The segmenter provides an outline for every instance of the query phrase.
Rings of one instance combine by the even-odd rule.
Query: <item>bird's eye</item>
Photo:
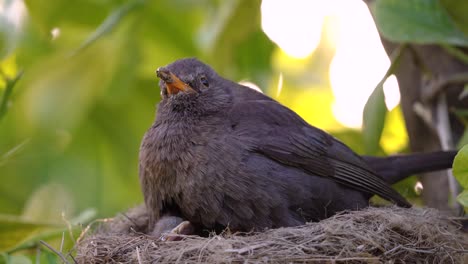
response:
[[[206,87],[209,87],[209,83],[206,77],[205,76],[201,76],[200,79],[201,83]]]

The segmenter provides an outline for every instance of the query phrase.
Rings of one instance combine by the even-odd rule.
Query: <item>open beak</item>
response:
[[[161,80],[165,82],[167,89],[168,94],[176,94],[179,92],[195,92],[195,90],[189,85],[182,81],[175,75],[171,72],[170,71],[163,68],[158,68],[156,72],[156,74]]]

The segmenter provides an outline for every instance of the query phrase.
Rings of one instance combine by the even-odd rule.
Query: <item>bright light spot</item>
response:
[[[289,55],[296,58],[304,58],[311,54],[316,48],[320,40],[323,22],[325,16],[334,1],[321,1],[299,0],[284,1],[272,0],[263,0],[261,5],[262,23],[262,29],[271,40],[276,43]]]
[[[418,180],[414,187],[414,190],[416,194],[420,195],[422,193],[423,189],[423,184],[419,181]]]
[[[390,62],[382,46],[376,27],[365,3],[360,0],[342,0],[335,10],[339,21],[339,29],[336,54],[330,66],[330,79],[335,97],[335,101],[333,105],[333,112],[338,121],[343,124],[350,127],[360,127],[362,124],[362,114],[364,106],[369,96],[386,72],[390,64]],[[385,89],[388,108],[395,106],[399,100],[397,85],[393,78],[388,81],[387,88]]]
[[[21,35],[24,22],[27,12],[24,2],[21,0],[9,0],[11,1],[0,0],[0,34],[2,35],[2,39],[3,43],[0,44],[0,53],[9,54],[13,51]]]
[[[398,83],[396,77],[397,76],[392,75],[383,83],[383,88],[385,96],[385,103],[388,110],[390,111],[396,107],[400,102],[400,95]]]
[[[52,40],[54,40],[59,36],[61,32],[59,28],[56,27],[51,30],[51,34]]]
[[[335,56],[330,66],[330,78],[335,100],[332,106],[332,110],[337,120],[345,126],[358,127],[362,126],[362,112],[367,99],[388,69],[390,62],[383,48],[373,20],[365,3],[361,0],[323,0],[319,1],[301,0],[284,1],[270,0],[263,0],[261,8],[262,14],[262,28],[271,40],[278,44],[281,49],[290,56],[298,58],[304,58],[311,54],[316,48],[320,40],[324,18],[328,16],[335,17],[338,22],[336,27],[338,29],[336,42],[337,49]],[[387,108],[391,110],[399,103],[400,95],[395,77],[390,77],[384,85],[384,90]]]
[[[278,82],[277,91],[276,97],[279,97],[281,93],[283,85],[283,75],[284,74],[280,73]]]
[[[5,20],[9,25],[14,27],[16,30],[20,29],[26,16],[26,8],[24,3],[22,0],[4,1],[0,0],[0,21]]]
[[[239,84],[240,84],[247,87],[257,91],[263,93],[259,86],[252,82],[246,81],[240,81]]]

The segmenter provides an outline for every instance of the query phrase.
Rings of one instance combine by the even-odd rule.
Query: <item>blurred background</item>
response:
[[[160,99],[156,69],[183,57],[196,57],[209,64],[221,75],[232,80],[257,86],[266,94],[294,110],[308,122],[334,135],[360,154],[387,155],[409,151],[430,151],[459,148],[468,142],[468,74],[468,18],[468,2],[453,0],[290,0],[170,0],[157,1],[143,0],[0,0],[0,263],[31,263],[34,259],[58,263],[59,257],[51,252],[40,255],[38,240],[45,239],[56,248],[66,245],[71,248],[79,235],[71,227],[98,218],[111,217],[143,202],[138,179],[138,154],[141,139],[154,120],[156,107]],[[465,159],[459,160],[458,179],[465,191],[456,198],[459,189],[452,177],[434,175],[408,178],[394,187],[414,204],[423,204],[445,210],[457,200],[468,207],[468,146]],[[433,86],[448,90],[447,94],[435,92],[428,100],[422,92]],[[440,125],[439,119],[450,114],[450,122]],[[400,95],[394,72],[397,76],[404,96]],[[402,111],[406,117],[409,134],[405,127]]]
[[[400,96],[396,78],[387,74],[390,63],[367,5],[361,0],[276,1],[272,0],[173,0],[155,1],[133,0],[89,0],[73,1],[51,0],[0,0],[0,214],[16,215],[22,220],[56,222],[73,218],[92,209],[93,217],[109,217],[141,203],[143,199],[138,182],[138,159],[139,145],[143,135],[153,122],[156,106],[160,98],[155,70],[180,58],[195,57],[209,64],[219,73],[228,79],[255,84],[265,93],[294,110],[308,122],[336,136],[360,154],[387,155],[408,150],[408,139],[400,107]],[[382,114],[373,119],[384,126],[374,132],[363,132],[363,108],[380,81],[382,85],[385,103]],[[397,186],[398,190],[413,202],[419,203],[417,179],[413,177]],[[371,105],[366,112],[371,116],[380,109]]]
[[[155,106],[160,99],[155,69],[184,57],[196,57],[208,63],[226,78],[254,83],[265,93],[291,108],[312,124],[336,135],[360,153],[365,151],[360,132],[364,104],[390,64],[367,6],[361,1],[247,1],[147,1],[89,0],[85,1],[9,0],[0,5],[0,18],[8,37],[2,47],[2,77],[14,78],[19,71],[25,72],[15,86],[0,124],[0,171],[2,183],[0,187],[0,212],[12,214],[21,214],[26,202],[40,188],[63,188],[63,205],[71,216],[87,208],[96,208],[99,216],[110,216],[142,202],[138,179],[138,152],[141,138],[154,119]],[[391,78],[385,83],[386,105],[391,112],[381,141],[384,152],[388,154],[404,150],[408,142],[398,107],[399,93],[395,78]]]

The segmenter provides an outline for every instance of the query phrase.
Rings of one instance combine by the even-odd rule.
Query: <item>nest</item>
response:
[[[273,263],[307,263],[311,262],[326,263],[379,263],[383,262],[398,263],[468,263],[468,235],[461,230],[461,226],[432,209],[406,209],[394,207],[378,208],[370,208],[360,211],[343,213],[317,223],[311,223],[296,227],[273,229],[261,233],[239,234],[225,233],[208,237],[187,236],[181,241],[164,242],[140,232],[146,228],[147,215],[144,208],[140,206],[103,224],[92,233],[86,235],[77,245],[76,261],[80,263],[213,263],[229,263],[233,262],[252,263],[264,262]]]

